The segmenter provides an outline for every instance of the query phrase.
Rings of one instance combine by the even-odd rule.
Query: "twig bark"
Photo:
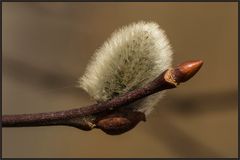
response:
[[[176,67],[167,70],[160,75],[154,80],[143,87],[132,91],[125,94],[117,97],[105,102],[99,103],[84,107],[62,111],[54,112],[41,113],[31,114],[9,115],[2,115],[2,127],[22,127],[41,126],[62,125],[66,125],[76,127],[82,130],[90,130],[94,128],[98,128],[111,135],[123,133],[133,128],[141,121],[145,121],[145,116],[143,113],[135,111],[130,109],[124,108],[124,106],[145,97],[160,91],[168,89],[175,88],[178,84],[186,81],[196,74],[201,67],[204,62],[200,60],[195,61],[190,61],[183,63]]]

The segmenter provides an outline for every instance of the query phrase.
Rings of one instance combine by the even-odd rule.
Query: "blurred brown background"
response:
[[[186,83],[181,85],[176,89],[170,90],[145,123],[141,123],[134,129],[129,132],[119,136],[109,136],[98,130],[86,132],[74,128],[66,127],[7,128],[3,128],[3,157],[237,157],[237,3],[105,3],[22,3],[3,3],[3,91],[3,114],[9,114],[32,113],[68,109],[94,103],[83,90],[74,87],[77,83],[77,79],[83,74],[89,59],[94,52],[110,35],[116,29],[124,25],[141,20],[157,22],[166,32],[174,50],[174,65],[186,60],[201,59],[206,63],[196,76]]]

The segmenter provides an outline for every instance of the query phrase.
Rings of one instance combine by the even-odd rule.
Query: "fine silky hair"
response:
[[[87,67],[84,75],[79,79],[79,86],[85,90],[88,94],[98,102],[106,101],[138,88],[142,87],[146,84],[151,81],[171,66],[172,62],[172,50],[166,35],[156,22],[145,22],[141,21],[137,23],[133,23],[114,32],[111,36],[103,45],[103,46],[96,51]],[[164,94],[164,92],[159,92],[123,107],[130,107],[134,110],[142,112],[146,115],[148,115]]]

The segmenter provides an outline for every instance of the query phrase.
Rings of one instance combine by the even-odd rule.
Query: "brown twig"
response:
[[[154,80],[143,87],[132,91],[125,94],[117,97],[105,102],[99,103],[84,107],[62,111],[54,112],[40,113],[32,114],[10,115],[4,115],[2,118],[2,127],[16,127],[39,126],[62,125],[66,125],[76,127],[83,130],[90,130],[94,128],[100,128],[105,132],[109,134],[120,134],[125,132],[131,129],[137,125],[141,121],[145,121],[145,116],[143,113],[122,107],[135,101],[150,95],[163,90],[174,88],[180,83],[184,82],[191,78],[201,67],[203,63],[200,59],[196,61],[189,61],[182,64],[172,69],[168,69],[160,75]]]

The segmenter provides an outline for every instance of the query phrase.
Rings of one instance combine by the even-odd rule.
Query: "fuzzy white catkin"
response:
[[[82,88],[92,97],[99,102],[108,100],[140,87],[151,81],[171,66],[172,60],[172,51],[168,40],[164,32],[157,23],[140,21],[140,22],[131,24],[120,29],[114,32],[109,39],[105,42],[101,48],[96,51],[89,64],[83,77],[79,79],[80,87]],[[152,111],[153,107],[159,100],[162,96],[164,92],[160,92],[135,102],[125,107],[134,107],[134,110],[140,111],[147,115]]]

